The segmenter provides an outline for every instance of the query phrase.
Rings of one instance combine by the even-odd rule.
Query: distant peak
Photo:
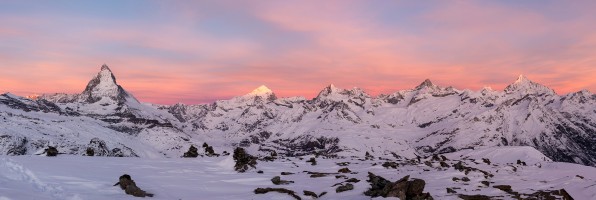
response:
[[[514,83],[520,83],[529,82],[530,80],[522,74],[520,74],[517,79]]]
[[[538,93],[542,93],[555,94],[555,92],[551,89],[543,85],[534,82],[529,79],[525,76],[523,75],[519,75],[515,82],[507,86],[504,90],[507,93],[512,93],[518,91],[524,94],[528,94],[531,93],[533,94]]]
[[[425,79],[421,84],[416,87],[416,89],[420,89],[428,87],[432,87],[435,86],[431,81],[430,79]]]
[[[107,70],[111,72],[111,71],[107,64],[103,64],[101,67],[101,71]]]
[[[267,87],[264,85],[262,85],[252,91],[247,95],[256,96],[260,96],[270,94],[274,93],[271,91],[273,90],[271,90]]]

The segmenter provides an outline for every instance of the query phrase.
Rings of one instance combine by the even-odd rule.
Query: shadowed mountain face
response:
[[[5,154],[17,151],[28,155],[50,142],[76,155],[84,150],[71,150],[89,146],[90,140],[105,142],[106,151],[113,148],[126,149],[138,156],[178,156],[191,144],[198,145],[205,141],[216,147],[243,146],[250,150],[266,152],[272,150],[288,155],[322,154],[346,156],[370,153],[376,156],[392,156],[409,158],[485,146],[532,146],[556,161],[572,162],[596,166],[596,102],[596,96],[588,91],[582,91],[562,96],[557,95],[553,90],[521,76],[503,91],[494,91],[489,88],[473,91],[437,86],[428,79],[413,89],[372,97],[359,88],[347,90],[330,85],[324,88],[313,100],[307,100],[302,97],[278,98],[269,88],[262,86],[247,94],[230,99],[202,105],[187,105],[157,106],[140,103],[120,86],[111,70],[105,64],[82,93],[73,95],[65,94],[42,95],[36,100],[27,99],[8,94],[0,96],[0,121],[29,128],[5,128],[0,134],[0,153]],[[79,121],[88,126],[81,129]]]

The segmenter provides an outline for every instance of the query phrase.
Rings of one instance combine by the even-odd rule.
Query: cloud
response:
[[[332,83],[343,88],[360,87],[374,95],[412,88],[428,77],[439,85],[452,85],[458,88],[479,89],[487,85],[500,90],[521,74],[551,87],[561,94],[586,89],[596,92],[596,59],[592,53],[596,51],[596,28],[592,24],[596,17],[585,2],[568,3],[555,1],[518,3],[473,1],[433,2],[363,2],[357,1],[291,2],[286,1],[242,2],[235,1],[193,2],[180,1],[164,3],[151,1],[140,5],[126,5],[114,11],[108,5],[44,6],[21,6],[19,11],[0,13],[0,81],[1,92],[14,91],[20,94],[54,92],[80,92],[103,63],[110,65],[120,84],[143,101],[169,104],[178,102],[201,103],[242,95],[264,83],[280,96],[299,96],[313,97],[325,86]]]

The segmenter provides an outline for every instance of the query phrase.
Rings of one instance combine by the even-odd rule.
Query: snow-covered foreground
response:
[[[509,194],[491,186],[495,185],[511,185],[513,190],[522,194],[530,194],[540,190],[552,190],[565,189],[576,199],[596,199],[596,168],[573,164],[548,162],[541,158],[542,154],[530,148],[524,151],[523,147],[482,150],[471,152],[458,152],[446,155],[451,166],[461,159],[466,166],[480,169],[495,175],[491,178],[485,178],[484,174],[476,171],[466,174],[452,168],[440,167],[439,162],[429,162],[433,167],[423,164],[432,158],[424,159],[419,163],[407,165],[405,161],[397,161],[400,165],[395,169],[382,167],[385,160],[339,159],[329,159],[317,158],[317,165],[313,165],[297,158],[281,159],[271,162],[258,161],[257,169],[244,173],[238,173],[232,170],[234,163],[231,157],[159,159],[100,157],[87,157],[67,155],[61,155],[57,157],[27,156],[0,157],[0,200],[43,199],[138,199],[127,195],[118,187],[113,186],[121,174],[129,174],[143,190],[155,194],[154,199],[294,199],[288,195],[278,193],[254,194],[254,189],[261,187],[281,187],[293,190],[304,199],[312,199],[302,194],[305,189],[316,193],[327,192],[321,199],[371,199],[363,194],[370,186],[367,180],[368,171],[386,178],[391,181],[395,181],[407,175],[427,181],[424,192],[429,192],[436,199],[458,199],[458,194],[481,194],[492,196],[499,196],[503,199],[512,199]],[[326,177],[312,178],[304,171],[336,173],[342,166],[338,166],[339,162],[351,162],[347,166],[353,173],[342,174],[349,178],[356,178],[362,181],[354,184],[354,190],[337,193],[335,184],[346,181],[346,178],[336,178],[334,174]],[[275,185],[269,180],[275,176],[279,176],[281,172],[291,172],[296,174],[281,176],[283,180],[296,181],[288,185]],[[528,160],[528,166],[519,165],[514,162],[517,158]],[[456,188],[457,194],[447,194],[446,187]],[[470,181],[452,181],[453,177],[461,178],[468,177]],[[479,158],[487,158],[493,160],[489,166]],[[490,187],[483,186],[482,181],[492,182]],[[265,172],[260,174],[256,171],[261,170]]]

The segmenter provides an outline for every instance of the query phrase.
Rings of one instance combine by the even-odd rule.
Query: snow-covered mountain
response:
[[[409,158],[456,151],[484,146],[532,146],[555,161],[572,162],[596,166],[596,102],[596,95],[584,90],[562,96],[558,95],[551,89],[521,76],[503,91],[495,91],[489,88],[475,91],[438,86],[427,80],[413,89],[373,97],[359,88],[342,89],[329,84],[313,100],[300,97],[279,98],[264,85],[245,95],[208,104],[196,105],[175,104],[166,106],[140,103],[117,82],[111,70],[105,64],[81,94],[59,94],[43,95],[34,100],[7,94],[0,95],[0,153],[9,155],[32,154],[50,144],[59,146],[59,151],[74,154],[83,154],[87,147],[98,148],[102,146],[107,155],[154,157],[178,157],[192,144],[198,145],[206,142],[215,146],[216,151],[230,151],[232,146],[243,146],[254,152],[266,152],[272,150],[288,155],[323,154],[345,156],[371,154],[377,156],[391,156]]]

